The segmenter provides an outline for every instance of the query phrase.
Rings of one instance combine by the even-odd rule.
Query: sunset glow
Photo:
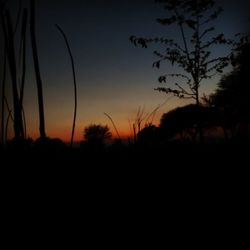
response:
[[[106,1],[96,0],[48,1],[42,0],[37,2],[37,24],[38,50],[44,90],[45,118],[47,135],[52,138],[60,138],[65,141],[70,141],[73,115],[73,82],[69,58],[63,41],[54,24],[58,24],[63,28],[69,39],[75,59],[78,90],[78,106],[75,141],[82,141],[84,127],[90,124],[101,124],[109,126],[115,139],[116,134],[111,123],[104,114],[104,111],[111,116],[117,127],[121,137],[126,138],[132,134],[129,123],[133,124],[139,108],[144,110],[145,115],[151,113],[157,106],[166,102],[157,112],[152,123],[158,125],[162,114],[176,107],[186,105],[188,101],[170,97],[164,94],[153,90],[160,85],[157,80],[162,73],[172,73],[176,70],[168,63],[158,70],[152,68],[152,63],[155,59],[152,53],[155,48],[143,49],[135,48],[129,41],[130,34],[148,37],[156,37],[163,34],[167,37],[178,38],[180,34],[172,29],[167,30],[155,22],[156,17],[166,15],[162,7],[149,0],[141,1]],[[37,96],[33,66],[30,47],[30,41],[28,41],[27,80],[25,87],[24,105],[27,127],[27,136],[35,139],[39,137],[38,111]],[[242,0],[238,1],[218,1],[226,4],[225,11],[216,24],[216,28],[229,35],[246,30],[247,25],[245,25],[248,13],[248,1]],[[220,76],[218,76],[201,87],[201,93],[212,93]],[[17,13],[17,6],[10,1],[12,6],[13,13]],[[13,135],[13,129],[11,126],[8,133],[10,139]],[[9,87],[7,95],[11,101],[11,90]],[[28,5],[28,1],[23,1],[23,5]]]

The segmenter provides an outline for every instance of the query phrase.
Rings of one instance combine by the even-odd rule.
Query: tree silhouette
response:
[[[250,89],[249,74],[250,64],[249,60],[250,56],[250,43],[245,43],[238,48],[239,52],[237,56],[233,58],[232,65],[233,63],[234,69],[228,74],[223,76],[218,84],[218,88],[216,89],[215,93],[209,96],[208,101],[213,106],[223,109],[228,126],[235,126],[239,123],[250,123],[250,100],[249,95]]]
[[[86,127],[85,126],[84,133],[84,137],[88,145],[92,148],[98,149],[103,147],[105,144],[106,140],[110,139],[112,136],[112,135],[108,126],[98,125],[94,124]]]
[[[207,128],[217,126],[222,126],[221,115],[218,109],[212,107],[198,106],[194,104],[190,104],[183,107],[179,107],[168,112],[162,115],[160,122],[160,126],[161,134],[164,138],[169,139],[173,138],[178,134],[182,139],[186,137],[191,137],[194,142],[197,136],[198,131],[196,130],[197,126],[201,126],[203,128]]]
[[[157,22],[163,25],[176,25],[180,32],[182,43],[179,42],[172,39],[167,39],[163,37],[151,38],[144,38],[133,36],[130,37],[131,42],[136,46],[140,46],[143,48],[147,48],[149,43],[154,43],[161,44],[165,50],[163,52],[159,51],[154,51],[154,53],[159,59],[153,63],[153,67],[160,68],[162,61],[169,61],[174,66],[180,67],[185,72],[182,74],[168,74],[160,76],[158,80],[161,83],[167,83],[167,78],[171,77],[175,80],[177,78],[182,80],[174,84],[174,87],[159,87],[156,90],[169,94],[170,93],[180,98],[194,99],[198,107],[200,103],[199,88],[203,80],[212,78],[217,73],[222,73],[222,70],[227,66],[232,52],[225,56],[213,57],[211,51],[213,45],[235,45],[234,41],[230,39],[226,39],[223,33],[215,35],[213,35],[215,27],[211,25],[211,22],[218,17],[222,10],[222,8],[215,9],[215,1],[211,0],[156,0],[156,2],[164,3],[164,6],[170,15],[168,18],[158,18]]]
[[[250,91],[249,76],[250,62],[249,64],[250,52],[250,43],[247,43],[240,48],[241,50],[237,57],[233,61],[234,69],[228,74],[223,76],[218,84],[218,87],[214,94],[209,97],[212,99],[212,103],[217,106],[223,107],[236,108],[239,110],[247,109],[248,110],[250,109],[249,92]]]

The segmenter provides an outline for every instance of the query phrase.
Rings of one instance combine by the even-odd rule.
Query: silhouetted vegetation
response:
[[[140,46],[143,48],[147,48],[152,43],[160,44],[163,50],[157,50],[153,52],[159,59],[153,63],[153,67],[159,68],[164,61],[168,61],[174,66],[181,68],[185,73],[166,74],[159,77],[159,83],[167,83],[167,78],[181,78],[178,83],[173,79],[174,84],[169,83],[170,87],[160,87],[155,90],[172,94],[180,98],[194,99],[198,106],[200,102],[199,87],[204,79],[210,79],[217,73],[222,73],[222,71],[229,63],[231,52],[228,55],[216,57],[212,55],[211,47],[215,45],[229,45],[231,46],[235,44],[233,40],[225,38],[224,34],[222,33],[215,35],[211,38],[209,38],[216,28],[210,24],[221,13],[222,8],[215,9],[215,1],[211,0],[206,1],[202,0],[196,0],[190,1],[188,0],[180,1],[156,0],[156,2],[164,3],[164,8],[167,10],[170,17],[164,18],[158,18],[156,21],[162,25],[176,25],[180,32],[182,43],[179,42],[172,39],[162,37],[156,38],[144,38],[131,36],[130,41],[136,46]]]
[[[7,60],[6,47],[4,44],[4,48],[3,69],[3,78],[1,84],[2,82],[1,104],[2,109],[1,110],[1,144],[4,145],[5,139],[5,134],[4,136],[5,128],[5,95],[6,77]]]
[[[112,162],[119,165],[121,161],[130,164],[133,156],[137,157],[136,164],[147,163],[148,159],[166,162],[170,161],[186,163],[187,158],[199,165],[199,155],[208,157],[210,151],[216,156],[221,155],[226,158],[228,153],[234,153],[239,149],[246,149],[250,141],[250,90],[249,77],[250,45],[247,37],[227,39],[223,33],[214,35],[215,25],[210,23],[218,17],[222,10],[221,8],[215,8],[215,0],[186,0],[182,1],[162,0],[155,1],[162,3],[170,16],[156,20],[162,25],[176,25],[180,32],[181,43],[169,38],[161,37],[150,39],[132,36],[130,40],[136,46],[147,48],[154,43],[159,44],[162,49],[153,52],[159,59],[153,63],[153,67],[160,68],[163,62],[167,61],[180,69],[182,73],[172,73],[159,76],[159,82],[169,84],[169,86],[155,89],[175,97],[190,99],[195,103],[180,107],[176,107],[161,115],[160,125],[154,125],[155,114],[166,102],[158,106],[151,113],[145,113],[144,108],[139,107],[134,119],[129,120],[130,134],[129,139],[123,137],[110,114],[104,113],[111,123],[115,132],[116,138],[112,140],[112,135],[109,127],[97,124],[93,124],[84,128],[82,141],[80,147],[74,146],[74,137],[76,124],[77,104],[77,91],[75,65],[71,49],[65,32],[57,25],[58,29],[62,35],[66,44],[70,58],[73,75],[74,91],[74,107],[73,122],[70,141],[70,147],[60,139],[47,137],[45,122],[43,91],[43,84],[40,71],[35,22],[35,0],[29,0],[30,8],[20,8],[16,25],[5,1],[0,1],[1,30],[3,34],[4,42],[3,50],[4,54],[1,81],[1,143],[6,147],[0,151],[12,154],[24,154],[33,164],[32,155],[39,158],[44,165],[49,157],[53,156],[56,163],[60,159],[72,163],[71,159],[97,161]],[[35,72],[39,113],[39,127],[40,137],[36,140],[27,137],[24,106],[27,56],[27,31],[28,19],[30,27],[31,49]],[[224,69],[231,63],[234,70],[222,76],[215,91],[212,95],[201,98],[200,87],[204,80],[212,79],[215,74],[222,74]],[[226,55],[213,56],[211,46],[227,45],[230,49]],[[5,92],[8,84],[11,84],[13,104],[10,104]],[[8,126],[13,123],[14,133],[14,138],[9,140],[8,135]],[[15,32],[20,23],[20,38]],[[15,54],[19,43],[19,56]],[[168,81],[169,77],[174,79],[174,84]]]
[[[45,127],[44,100],[43,95],[43,84],[40,70],[38,50],[36,34],[36,4],[36,0],[29,0],[29,8],[23,8],[20,0],[15,24],[8,5],[8,1],[0,1],[1,33],[3,36],[4,47],[3,45],[3,77],[1,77],[1,99],[1,143],[4,147],[8,139],[9,124],[13,123],[14,131],[14,140],[16,141],[13,145],[21,145],[25,144],[27,133],[26,128],[25,111],[23,106],[25,90],[26,73],[27,47],[27,29],[28,17],[29,19],[29,32],[31,40],[31,50],[33,58],[35,76],[36,80],[39,117],[39,125],[40,139],[45,140],[45,144],[52,139],[47,138]],[[74,81],[74,95],[75,103],[73,121],[71,140],[71,146],[73,145],[74,133],[75,131],[77,104],[77,94],[75,68],[73,58],[67,38],[62,29],[57,26],[64,38],[71,58]],[[9,83],[5,80],[9,77],[10,73],[11,82],[13,105],[10,104],[5,93]],[[20,38],[17,34],[20,27]],[[16,51],[19,51],[18,56]]]
[[[108,117],[108,118],[111,122],[113,126],[117,136],[118,141],[119,140],[121,140],[121,138],[117,128],[111,116],[106,113],[103,114]]]
[[[139,147],[142,147],[148,149],[152,149],[158,146],[156,145],[159,144],[160,138],[160,132],[158,127],[154,125],[147,125],[149,126],[145,126],[137,135],[137,138]]]
[[[10,10],[5,10],[4,7],[1,10],[1,19],[2,29],[4,37],[4,48],[7,52],[7,56],[12,85],[13,108],[14,131],[14,135],[16,140],[19,140],[24,138],[24,134],[22,116],[22,109],[20,104],[19,93],[18,95],[17,73],[17,65],[15,51],[14,37],[14,33],[13,22],[11,17]],[[1,6],[4,6],[2,3]]]
[[[107,140],[111,139],[112,135],[108,126],[98,125],[93,124],[88,126],[84,129],[84,137],[86,141],[87,146],[91,149],[94,150],[102,150],[104,147]]]
[[[210,95],[205,101],[211,106],[213,106],[223,110],[226,125],[231,128],[231,133],[235,135],[240,128],[244,130],[243,136],[246,137],[247,135],[247,130],[249,130],[250,118],[250,101],[249,94],[250,90],[249,75],[250,63],[249,65],[250,51],[250,43],[245,44],[240,46],[238,55],[232,61],[234,68],[231,72],[223,76],[218,84],[218,87],[214,94]]]
[[[36,77],[37,89],[38,98],[39,114],[39,127],[40,135],[41,139],[46,137],[45,126],[44,109],[43,96],[43,92],[42,81],[40,71],[38,54],[36,37],[35,28],[35,0],[30,0],[30,27],[31,41],[33,56],[35,72]]]
[[[62,29],[61,29],[59,25],[56,25],[57,29],[59,30],[63,37],[65,41],[70,57],[72,69],[73,74],[74,90],[74,109],[73,122],[72,129],[71,142],[71,148],[73,145],[74,137],[76,121],[77,109],[77,87],[76,80],[75,65],[74,60],[69,43],[66,35]]]
[[[160,124],[160,128],[163,136],[166,138],[171,139],[178,135],[180,139],[184,140],[188,138],[195,142],[196,142],[197,132],[197,126],[201,126],[202,129],[209,127],[218,126],[219,124],[220,116],[217,110],[213,108],[194,105],[191,104],[184,107],[178,108],[167,113],[162,116]]]
[[[231,110],[236,109],[239,114],[240,112],[242,117],[248,118],[250,113],[250,101],[249,94],[250,90],[249,77],[250,62],[249,64],[250,52],[250,43],[244,45],[240,48],[240,52],[233,62],[234,67],[233,71],[226,75],[222,77],[222,78],[218,84],[218,88],[213,96],[211,94],[212,104],[218,107],[223,107],[231,109]]]

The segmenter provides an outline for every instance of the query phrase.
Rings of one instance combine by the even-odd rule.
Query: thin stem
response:
[[[44,109],[43,96],[42,81],[40,71],[38,55],[37,48],[37,44],[35,32],[35,0],[30,0],[30,6],[31,10],[30,17],[30,27],[31,41],[33,56],[34,65],[35,69],[36,80],[37,86],[38,99],[39,113],[39,120],[40,124],[39,128],[40,132],[40,137],[42,138],[46,138],[45,127]]]
[[[12,112],[9,106],[8,101],[5,95],[4,98],[4,99],[6,107],[8,112],[11,113]],[[12,113],[10,117],[12,121],[14,124],[14,116],[13,118]]]
[[[22,108],[23,123],[24,133],[24,139],[28,138],[27,137],[27,129],[26,118],[24,109]]]
[[[150,124],[153,124],[153,121],[158,110],[162,107],[175,96],[170,96],[168,99],[161,104],[160,104],[148,115],[146,119],[145,124],[146,125],[148,124],[148,120],[151,118]]]
[[[73,145],[74,136],[76,120],[77,110],[77,87],[76,78],[75,67],[74,60],[69,43],[66,35],[62,29],[61,29],[59,25],[56,25],[57,28],[62,35],[65,41],[68,51],[68,52],[70,56],[71,63],[73,75],[74,89],[74,110],[73,123],[72,127],[71,144],[70,142],[72,148]]]
[[[16,34],[18,26],[20,19],[22,7],[21,0],[19,0],[18,7],[18,9],[16,21],[14,31],[14,36]]]
[[[181,34],[185,49],[184,48],[184,53],[186,54],[188,61],[191,67],[192,64],[190,56],[189,51],[187,44],[187,40],[185,34],[182,23],[180,23],[178,24],[180,28]],[[178,17],[179,15],[176,9],[175,8],[175,12],[174,10],[176,16]],[[193,74],[193,69],[192,71],[192,76]]]
[[[2,88],[2,108],[1,112],[2,116],[1,121],[1,141],[4,146],[4,128],[5,112],[5,104],[4,100],[5,94],[6,76],[7,57],[6,50],[6,46],[4,46],[4,56],[3,71]]]
[[[24,134],[25,139],[26,137],[26,124],[25,113],[23,104],[24,92],[25,83],[26,71],[26,33],[27,23],[28,13],[27,9],[24,9],[23,16],[22,26],[21,37],[21,42],[20,51],[22,51],[22,53],[20,53],[20,61],[22,58],[22,74],[21,78],[20,95],[20,105],[22,109],[23,122]]]
[[[2,23],[4,31],[5,41],[6,43],[7,41],[7,47],[9,66],[11,75],[12,85],[13,96],[14,116],[14,125],[15,139],[18,139],[23,138],[23,131],[22,116],[17,86],[17,73],[16,66],[15,49],[14,44],[13,29],[10,11],[8,10],[6,14],[7,26],[8,33],[6,30],[5,25],[5,21],[2,16]]]
[[[24,87],[25,85],[26,67],[26,34],[27,20],[28,14],[27,9],[25,9],[23,15],[22,32],[21,38],[22,40],[21,44],[22,52],[22,76],[21,80],[20,95],[20,103],[23,108]]]
[[[200,105],[199,96],[199,92],[200,74],[200,49],[201,45],[200,36],[200,19],[198,13],[196,19],[197,24],[196,29],[196,37],[197,35],[196,44],[196,49],[195,47],[196,53],[195,59],[196,63],[195,76],[196,76],[195,83],[195,87],[196,101],[196,105],[198,106]]]
[[[130,119],[128,119],[129,126],[130,132],[130,138],[134,137],[133,136],[133,131]]]
[[[112,124],[114,128],[119,139],[121,139],[121,138],[118,131],[116,126],[111,116],[110,116],[106,113],[103,114],[108,117]]]
[[[7,118],[5,130],[5,139],[6,143],[8,139],[8,129],[9,121],[12,116],[12,111],[10,110]]]

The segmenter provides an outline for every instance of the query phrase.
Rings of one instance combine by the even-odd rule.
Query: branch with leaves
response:
[[[166,18],[158,18],[157,22],[162,25],[176,25],[180,32],[181,42],[178,42],[173,39],[167,39],[163,37],[157,38],[146,38],[131,36],[130,41],[136,46],[144,48],[148,48],[150,44],[155,43],[161,45],[162,52],[154,50],[154,55],[159,58],[153,63],[153,67],[159,69],[164,61],[170,62],[172,66],[176,66],[182,69],[186,74],[185,76],[181,74],[169,74],[162,76],[158,79],[160,83],[167,83],[166,77],[178,77],[187,79],[185,84],[174,83],[175,87],[160,87],[155,89],[166,93],[170,93],[180,98],[188,98],[195,99],[197,106],[200,102],[199,97],[199,91],[200,85],[204,79],[209,79],[219,73],[222,73],[224,68],[228,66],[231,61],[234,52],[234,48],[238,47],[238,40],[239,34],[235,35],[234,39],[229,39],[225,37],[223,33],[213,35],[215,28],[211,23],[221,14],[222,8],[215,8],[215,1],[211,0],[156,0],[156,2],[162,3],[170,16]],[[226,55],[217,57],[212,55],[213,46],[218,46],[220,45],[229,46],[230,52]],[[241,43],[245,39],[241,38]]]

